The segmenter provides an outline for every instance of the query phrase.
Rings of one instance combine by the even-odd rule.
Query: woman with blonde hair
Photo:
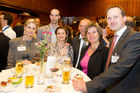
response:
[[[25,22],[24,27],[24,35],[21,37],[20,37],[10,40],[9,45],[9,52],[8,57],[7,68],[10,68],[15,67],[16,61],[17,60],[22,60],[23,64],[27,64],[31,63],[32,58],[34,57],[37,52],[38,54],[38,50],[36,46],[35,45],[36,41],[37,42],[39,41],[33,37],[33,36],[37,29],[37,25],[35,20],[33,19],[29,19]]]

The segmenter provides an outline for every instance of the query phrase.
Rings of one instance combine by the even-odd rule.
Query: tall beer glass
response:
[[[62,70],[63,74],[63,79],[62,83],[65,84],[69,84],[70,76],[70,67],[71,59],[69,58],[65,58],[63,64],[63,72]]]

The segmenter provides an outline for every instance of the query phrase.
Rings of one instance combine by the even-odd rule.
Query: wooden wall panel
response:
[[[106,16],[105,12],[106,8],[112,5],[118,5],[124,8],[126,15],[133,16],[140,16],[140,0],[0,0],[0,4],[5,4],[7,5],[16,7],[25,9],[30,10],[35,13],[39,14],[39,16],[41,20],[42,24],[48,24],[49,22],[49,13],[51,9],[56,8],[60,10],[62,16],[74,16],[78,17],[80,16],[85,17],[89,17]]]
[[[69,7],[70,11],[70,15],[81,16],[105,16],[105,12],[106,8],[107,8],[112,5],[118,5],[122,7],[122,9],[123,7],[126,13],[126,15],[133,16],[140,16],[140,0],[75,0],[75,2],[72,1],[74,0],[72,0],[70,6],[69,5],[70,9]]]
[[[105,16],[105,9],[111,5],[119,5],[124,8],[125,11],[127,15],[132,16],[140,16],[140,0],[58,0],[60,1],[56,0],[0,0],[0,3],[2,3],[14,6],[31,10],[38,13],[49,13],[49,12],[52,8],[56,8],[60,10],[62,15],[65,16]]]
[[[54,8],[56,8],[62,10],[64,14],[67,14],[67,4],[66,0],[59,0],[59,3],[58,0],[0,0],[0,4],[1,3],[13,6],[22,8],[26,9],[31,10],[34,12],[49,13],[50,10]]]
[[[92,11],[91,11],[90,15],[91,14],[90,16],[105,16],[105,12],[106,8],[107,8],[112,5],[118,5],[122,7],[122,9],[123,7],[126,13],[126,15],[133,16],[140,16],[140,11],[139,13],[140,9],[140,0],[96,0],[96,3],[94,0],[90,0],[91,2],[90,6],[94,6],[94,8],[92,7],[90,7]]]
[[[27,10],[26,9],[34,13],[38,14],[41,20],[41,24],[42,24],[44,25],[49,23],[49,13],[51,9],[55,8],[59,10],[60,10],[60,11],[63,17],[64,16],[68,16],[68,6],[67,2],[68,4],[67,0],[58,0],[60,1],[56,0],[0,0],[0,4],[6,4],[4,5],[13,6],[11,7],[16,9],[20,8],[23,9]]]

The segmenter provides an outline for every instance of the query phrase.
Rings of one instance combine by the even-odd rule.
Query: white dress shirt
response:
[[[8,25],[4,27],[3,26],[2,31],[4,34],[5,35],[11,39],[16,38],[16,34],[14,30],[9,26]]]
[[[78,66],[81,53],[82,47],[85,41],[83,39],[81,35],[81,33],[79,37],[80,41],[80,44],[78,56],[77,61],[75,67],[76,69],[77,67]],[[86,45],[88,45],[87,42]]]
[[[114,47],[115,47],[120,38],[127,28],[126,24],[123,28],[113,34],[116,35],[117,35],[116,41],[114,45]]]

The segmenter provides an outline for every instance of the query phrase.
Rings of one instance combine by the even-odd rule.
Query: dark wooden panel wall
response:
[[[58,0],[60,1],[56,0],[0,0],[0,3],[6,4],[12,6],[18,7],[26,9],[31,10],[34,12],[41,13],[48,13],[52,8],[56,8],[61,10],[65,13],[63,14],[67,14],[67,11],[63,11],[68,9],[67,8],[66,2],[67,4],[66,0]]]
[[[71,8],[69,8],[70,10],[70,15],[73,16],[73,15],[77,16],[81,15],[79,16],[105,16],[105,12],[106,8],[112,5],[118,5],[122,7],[122,9],[123,7],[126,13],[126,15],[133,16],[140,16],[140,0],[71,0],[71,3],[69,7]]]
[[[118,5],[124,8],[126,15],[133,16],[140,16],[140,0],[0,0],[0,3],[15,7],[26,9],[38,14],[39,14],[41,21],[42,25],[50,23],[49,22],[49,11],[54,8],[56,8],[60,10],[62,16],[75,16],[79,17],[80,16],[89,17],[105,16],[105,12],[106,8],[112,5]]]
[[[42,24],[44,25],[49,23],[49,13],[51,9],[56,8],[60,10],[62,15],[62,16],[67,15],[68,15],[68,7],[67,0],[58,0],[60,1],[56,0],[0,0],[0,4],[7,5],[9,6],[7,7],[12,7],[12,8],[24,10],[25,8],[25,10],[27,9],[28,11],[32,11],[34,13],[38,14],[41,20],[41,24]]]

